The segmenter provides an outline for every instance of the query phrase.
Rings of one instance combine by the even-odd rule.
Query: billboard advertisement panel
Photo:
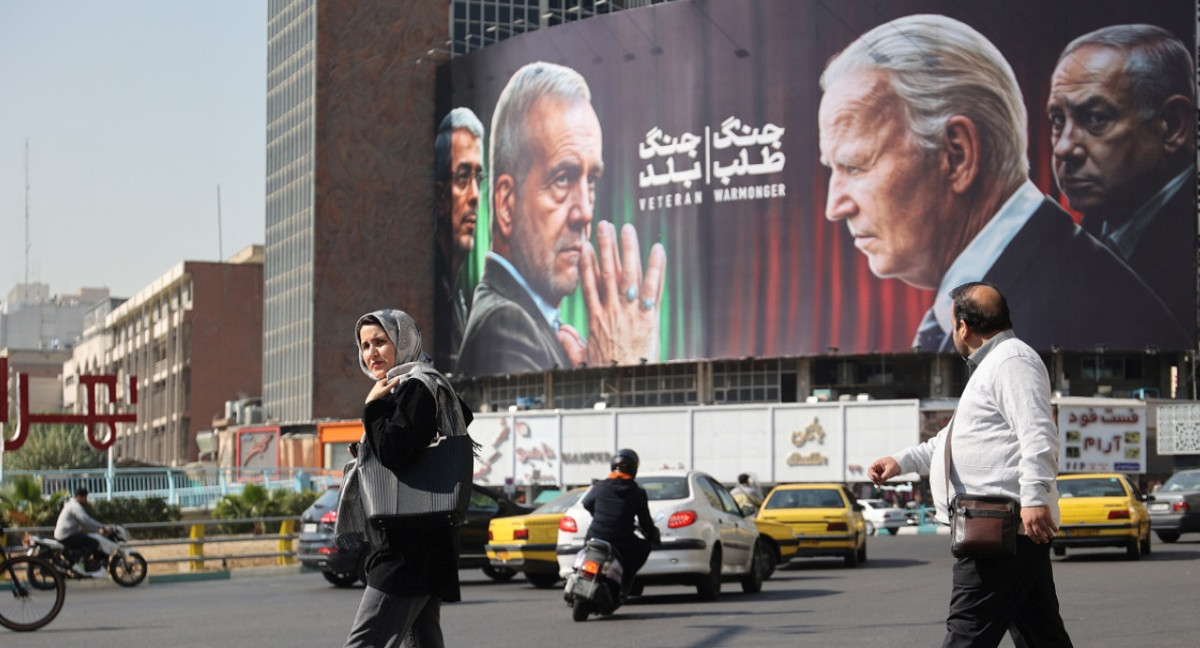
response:
[[[1118,472],[1141,474],[1146,472],[1147,451],[1146,436],[1147,432],[1146,405],[1143,401],[1108,399],[1096,404],[1095,399],[1059,399],[1057,416],[1061,439],[1059,464],[1061,472]]]
[[[919,403],[916,399],[793,405],[614,409],[601,411],[565,410],[545,414],[481,413],[472,422],[472,437],[484,447],[476,458],[474,482],[493,486],[542,484],[585,485],[608,474],[610,457],[620,448],[633,448],[640,455],[642,473],[660,470],[701,470],[730,485],[740,473],[748,473],[760,484],[805,481],[867,482],[865,468],[876,458],[894,453],[919,442]],[[919,479],[914,473],[895,477],[896,482]]]
[[[1196,10],[1189,0],[1105,3],[1103,12],[1086,0],[990,2],[931,0],[889,3],[800,0],[685,0],[530,32],[448,62],[441,71],[439,152],[438,299],[442,367],[468,375],[713,358],[951,350],[951,288],[968,281],[989,280],[1006,293],[1017,334],[1038,349],[1184,350],[1196,343],[1195,78],[1192,63]]]

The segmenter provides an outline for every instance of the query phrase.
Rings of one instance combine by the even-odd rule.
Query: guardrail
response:
[[[130,530],[160,528],[188,528],[188,538],[144,540],[132,540],[126,544],[131,548],[187,545],[188,549],[187,556],[176,557],[147,558],[147,564],[166,563],[188,563],[186,571],[204,571],[206,562],[220,560],[222,569],[227,569],[229,560],[261,558],[275,558],[278,566],[296,565],[296,554],[293,544],[298,535],[295,531],[298,517],[284,516],[237,519],[221,519],[180,522],[134,523],[122,525]],[[277,551],[231,554],[227,553],[211,555],[205,552],[205,545],[246,541],[277,541]],[[208,536],[206,532],[207,527],[240,524],[261,524],[280,522],[280,531],[274,534],[239,534],[215,536]],[[54,527],[14,527],[7,529],[7,542],[20,541],[28,534],[37,535],[51,535]],[[10,552],[23,553],[24,546],[8,546]]]
[[[171,505],[178,505],[184,508],[208,508],[227,494],[240,494],[248,483],[260,484],[270,490],[321,490],[341,481],[341,472],[322,469],[285,467],[244,469],[234,468],[152,468],[69,470],[41,471],[4,470],[2,486],[8,484],[22,476],[31,476],[40,484],[44,497],[59,491],[72,493],[79,487],[86,488],[95,499],[160,497]]]

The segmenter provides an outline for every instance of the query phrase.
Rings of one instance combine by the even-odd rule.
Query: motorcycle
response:
[[[568,575],[564,591],[564,598],[572,611],[572,619],[577,622],[585,621],[590,614],[609,616],[623,603],[623,594],[621,588],[623,569],[616,550],[610,543],[596,539],[590,539],[575,557],[572,573]]]
[[[104,569],[119,586],[132,587],[141,583],[147,576],[147,562],[140,554],[127,548],[129,532],[122,525],[113,525],[89,535],[99,542],[98,548],[90,553],[83,561],[84,570],[90,573]],[[68,578],[89,579],[93,576],[79,574],[72,567],[73,563],[67,558],[64,545],[54,538],[34,535],[29,538],[27,555],[39,557],[51,563],[56,569]],[[29,581],[35,588],[44,589],[51,588],[55,585],[40,578],[30,570]]]

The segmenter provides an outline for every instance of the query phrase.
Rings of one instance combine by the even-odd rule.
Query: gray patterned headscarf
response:
[[[395,309],[384,309],[368,313],[359,318],[355,326],[355,347],[359,349],[361,328],[366,325],[375,324],[380,326],[396,348],[395,365],[388,371],[388,378],[408,373],[419,365],[431,363],[431,359],[423,350],[421,334],[413,318],[403,311]],[[360,368],[369,378],[375,379],[359,352],[358,357]]]

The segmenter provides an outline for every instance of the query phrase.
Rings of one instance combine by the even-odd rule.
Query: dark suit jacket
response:
[[[1136,274],[1107,247],[1073,223],[1069,215],[1053,201],[1046,199],[1004,250],[983,279],[997,285],[1008,301],[1014,332],[1036,350],[1047,351],[1054,344],[1065,350],[1091,351],[1100,343],[1110,351],[1140,351],[1150,344],[1164,350],[1192,348],[1192,342],[1164,304]],[[949,352],[952,348],[948,335],[940,350]]]
[[[1131,267],[1165,303],[1191,337],[1195,337],[1197,317],[1196,269],[1197,237],[1197,213],[1192,183],[1186,183],[1163,207],[1142,235],[1127,262]]]
[[[486,261],[481,281],[475,290],[455,373],[469,376],[540,371],[555,367],[570,368],[571,364],[553,329],[538,310],[531,296],[502,265],[490,258]]]

